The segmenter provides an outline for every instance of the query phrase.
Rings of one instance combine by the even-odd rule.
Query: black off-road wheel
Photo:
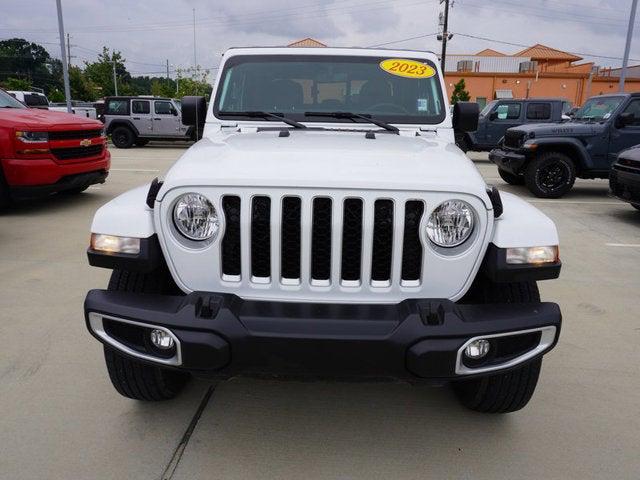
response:
[[[115,389],[122,395],[129,398],[146,401],[156,401],[172,399],[180,393],[190,378],[186,373],[142,362],[124,355],[111,347],[105,346],[104,350],[105,360],[110,379]],[[114,270],[109,283],[108,290],[140,293],[175,294],[177,289],[166,269],[146,274],[121,270]]]
[[[133,131],[129,127],[121,126],[114,129],[111,134],[111,138],[114,145],[118,148],[124,148],[122,149],[130,148],[133,146],[136,140],[136,137]]]
[[[518,175],[514,174],[502,169],[498,168],[498,172],[501,178],[507,183],[511,185],[523,185],[525,182],[523,175]]]
[[[505,373],[455,382],[453,386],[456,395],[462,404],[472,410],[485,413],[509,413],[522,409],[530,400],[535,390],[541,368],[542,358],[537,358]],[[473,300],[485,303],[524,303],[540,301],[539,292],[535,282],[493,283],[487,279],[474,285]]]
[[[559,198],[566,194],[572,187],[576,178],[576,168],[571,158],[564,154],[559,152],[550,151],[542,153],[532,160],[526,168],[524,176],[526,187],[536,196],[542,198]]]

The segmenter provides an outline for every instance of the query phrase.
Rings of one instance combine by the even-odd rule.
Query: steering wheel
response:
[[[406,110],[406,109],[399,105],[390,103],[378,103],[368,108],[372,111],[374,111],[379,108],[384,107],[391,107],[391,110],[409,115],[411,113]]]

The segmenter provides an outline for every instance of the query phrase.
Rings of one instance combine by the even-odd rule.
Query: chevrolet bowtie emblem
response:
[[[91,143],[92,143],[90,139],[84,139],[80,141],[80,146],[86,147],[91,145]]]

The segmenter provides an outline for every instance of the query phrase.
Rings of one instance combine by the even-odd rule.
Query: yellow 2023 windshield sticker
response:
[[[380,64],[380,68],[389,73],[395,75],[408,78],[428,78],[433,77],[436,73],[434,68],[426,64],[417,61],[405,59],[399,59],[396,58],[390,59],[383,60]]]

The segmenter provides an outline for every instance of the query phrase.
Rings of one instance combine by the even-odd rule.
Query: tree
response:
[[[178,85],[176,97],[180,98],[184,96],[193,95],[197,95],[209,97],[212,91],[212,87],[208,81],[208,78],[210,71],[206,69],[202,69],[199,65],[194,68],[183,70],[179,69],[176,71],[177,75],[176,81]],[[189,73],[189,77],[183,76]]]
[[[5,81],[0,82],[3,88],[7,90],[13,90],[22,91],[31,89],[31,82],[25,79],[21,79],[12,77],[8,77]]]
[[[451,103],[454,104],[460,101],[470,101],[470,95],[468,91],[466,91],[466,87],[464,78],[461,78],[454,86],[454,90],[451,97]]]
[[[36,87],[42,88],[47,93],[55,88],[62,89],[62,65],[60,61],[52,58],[43,46],[20,38],[15,38],[7,40],[0,41],[0,82],[6,82],[10,77],[23,80],[29,84],[27,90]]]
[[[130,85],[131,77],[125,66],[126,61],[118,50],[111,52],[107,47],[103,47],[102,53],[98,55],[97,61],[93,62],[85,62],[85,66],[84,73],[87,79],[100,91],[101,96],[114,95],[115,91],[113,76],[113,66],[115,61],[116,76],[118,87],[118,93],[122,95],[132,94]]]

